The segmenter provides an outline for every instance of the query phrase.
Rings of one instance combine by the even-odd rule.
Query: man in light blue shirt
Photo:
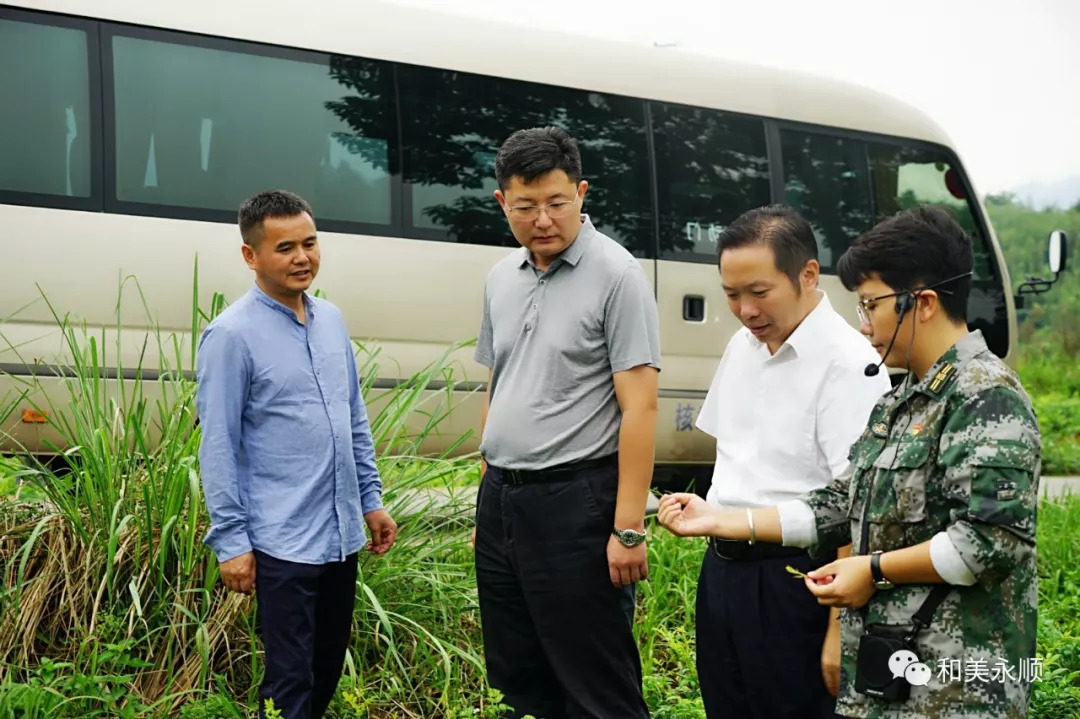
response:
[[[306,294],[319,269],[320,253],[311,209],[304,200],[289,192],[269,191],[253,196],[239,208],[243,258],[255,274],[255,286],[210,323],[199,340],[197,356],[197,404],[202,436],[199,455],[203,488],[212,525],[205,539],[218,558],[223,581],[230,590],[258,595],[258,618],[265,650],[266,672],[260,692],[260,718],[269,698],[286,719],[314,719],[323,715],[336,689],[350,632],[357,573],[357,553],[364,548],[383,555],[395,541],[396,524],[383,507],[370,427],[359,385],[351,340],[339,308]],[[372,531],[369,544],[363,524]]]

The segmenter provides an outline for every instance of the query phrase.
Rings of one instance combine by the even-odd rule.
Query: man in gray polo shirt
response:
[[[660,357],[658,315],[653,292],[637,260],[615,241],[597,231],[582,209],[586,190],[577,143],[561,129],[550,127],[518,131],[509,137],[496,155],[497,197],[521,248],[494,265],[485,283],[482,319],[475,358],[489,369],[481,448],[485,470],[478,498],[475,544],[477,579],[489,684],[502,692],[515,717],[648,717],[642,694],[640,659],[632,631],[634,585],[647,575],[644,529],[645,504],[652,475]]]

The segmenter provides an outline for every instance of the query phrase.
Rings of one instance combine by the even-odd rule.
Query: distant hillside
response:
[[[1017,201],[1037,210],[1053,207],[1060,209],[1066,209],[1074,207],[1080,202],[1080,174],[1057,182],[1049,183],[1031,183],[1019,186],[1012,191]]]

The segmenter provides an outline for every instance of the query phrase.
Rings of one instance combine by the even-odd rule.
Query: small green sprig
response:
[[[793,578],[809,578],[808,575],[790,565],[788,565],[784,568],[795,577]]]

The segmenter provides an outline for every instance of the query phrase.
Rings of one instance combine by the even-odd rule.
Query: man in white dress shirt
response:
[[[866,373],[867,366],[879,359],[869,341],[837,314],[818,284],[817,246],[811,227],[796,211],[781,205],[750,210],[728,226],[718,238],[720,277],[731,311],[745,325],[730,339],[696,423],[698,428],[716,438],[717,455],[707,502],[725,508],[772,506],[824,485],[843,472],[851,445],[858,438],[877,399],[891,388],[887,372]],[[805,549],[711,539],[702,563],[697,596],[697,668],[707,715],[771,719],[833,717],[839,679],[840,637],[837,610],[824,607],[785,569],[788,564],[806,573],[829,560],[813,562]]]

